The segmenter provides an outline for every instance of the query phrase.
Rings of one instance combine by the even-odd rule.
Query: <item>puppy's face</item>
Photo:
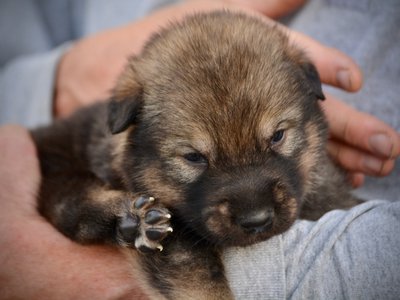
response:
[[[127,185],[155,196],[172,209],[187,226],[212,242],[223,245],[246,245],[269,238],[288,229],[297,217],[302,197],[311,189],[310,176],[318,161],[326,136],[326,126],[316,100],[323,97],[318,76],[313,66],[296,50],[290,47],[286,38],[282,33],[255,19],[227,12],[196,16],[163,32],[151,41],[141,56],[133,59],[115,92],[115,98],[110,107],[110,127],[115,134],[135,124],[129,132],[124,157],[123,171]]]

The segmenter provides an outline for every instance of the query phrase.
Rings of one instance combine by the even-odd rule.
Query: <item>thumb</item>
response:
[[[40,170],[35,147],[28,131],[21,127],[12,125],[0,127],[0,202],[3,210],[11,209],[22,206],[26,209],[30,209],[36,206],[36,198],[38,191],[40,180]]]

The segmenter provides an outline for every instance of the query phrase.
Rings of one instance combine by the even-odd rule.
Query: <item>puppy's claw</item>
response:
[[[141,209],[145,207],[147,205],[153,204],[155,200],[155,198],[153,197],[140,196],[139,199],[138,197],[134,203],[134,207],[137,209]]]
[[[147,229],[145,233],[147,238],[152,241],[160,241],[164,239],[168,234],[168,233],[172,232],[172,228],[170,227],[167,228],[163,227],[157,227],[159,228],[155,228]]]
[[[153,225],[157,223],[164,223],[170,219],[171,217],[171,215],[170,214],[165,212],[165,210],[160,210],[162,209],[156,210],[157,209],[152,209],[147,212],[145,216],[145,222],[151,225]]]

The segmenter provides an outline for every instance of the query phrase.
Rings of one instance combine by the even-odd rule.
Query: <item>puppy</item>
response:
[[[298,217],[316,219],[333,208],[347,208],[359,203],[350,194],[343,175],[328,158],[325,148],[328,133],[327,124],[317,101],[324,99],[317,70],[301,51],[291,45],[284,33],[258,19],[241,14],[224,11],[191,16],[153,36],[140,55],[131,58],[109,101],[85,108],[69,118],[31,132],[38,147],[43,178],[39,202],[39,211],[65,235],[80,243],[107,243],[119,246],[126,252],[135,272],[139,274],[144,288],[151,297],[163,299],[233,299],[226,280],[220,258],[221,248],[232,246],[244,246],[263,241],[288,229]]]

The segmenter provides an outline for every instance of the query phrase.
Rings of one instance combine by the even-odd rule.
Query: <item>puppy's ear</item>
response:
[[[108,125],[112,134],[116,134],[121,132],[128,128],[131,125],[135,123],[137,115],[139,114],[142,106],[142,99],[141,94],[137,95],[133,95],[127,98],[121,99],[117,99],[113,98],[108,106]]]
[[[307,57],[304,52],[300,50],[295,46],[290,46],[288,45],[285,50],[288,55],[295,64],[299,66],[302,72],[302,76],[308,85],[310,89],[317,99],[324,100],[325,97],[322,91],[322,87],[320,78],[317,70]]]
[[[303,70],[305,74],[306,80],[307,80],[312,91],[318,99],[323,100],[325,100],[325,97],[323,93],[322,88],[321,81],[318,72],[313,64],[309,62],[303,62],[302,64],[301,62],[301,67]]]
[[[120,78],[115,89],[114,89],[112,98],[108,106],[108,125],[112,134],[120,133],[135,123],[143,105],[142,88],[136,78],[133,68],[128,67]]]

